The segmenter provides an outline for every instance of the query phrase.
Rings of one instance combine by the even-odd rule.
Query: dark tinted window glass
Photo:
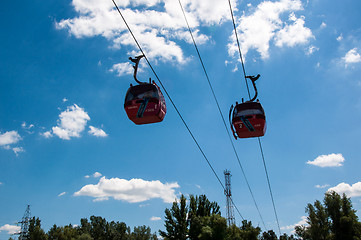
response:
[[[129,90],[125,101],[129,101],[137,99],[150,98],[159,98],[157,88],[152,84],[148,84],[144,85],[139,85],[131,87],[131,89]]]

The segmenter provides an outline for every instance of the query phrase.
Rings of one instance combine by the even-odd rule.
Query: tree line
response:
[[[186,198],[183,194],[178,201],[173,202],[171,208],[165,208],[164,230],[159,230],[159,238],[166,240],[283,240],[361,240],[361,226],[351,201],[345,194],[341,196],[335,192],[326,192],[323,201],[316,200],[313,204],[308,204],[305,209],[307,216],[307,225],[296,226],[292,235],[284,234],[278,237],[273,230],[268,230],[263,232],[259,226],[253,226],[251,221],[243,220],[240,226],[232,225],[228,227],[226,218],[221,216],[220,207],[216,202],[212,202],[204,195],[196,196],[190,195],[188,202]],[[25,237],[26,240],[154,240],[158,239],[157,234],[152,232],[150,227],[146,226],[139,226],[132,229],[123,222],[106,221],[104,218],[97,216],[91,216],[89,220],[86,218],[80,219],[80,226],[74,226],[70,224],[66,226],[61,226],[53,225],[47,233],[41,227],[41,219],[33,217],[30,221],[28,233]]]
[[[41,228],[41,221],[39,218],[33,217],[29,222],[28,234],[21,240],[29,240],[158,240],[156,233],[151,233],[150,227],[142,226],[134,227],[133,231],[123,222],[117,222],[113,221],[109,222],[105,219],[99,216],[91,216],[89,221],[87,218],[81,218],[79,227],[70,224],[65,226],[58,226],[54,224],[47,233]],[[8,239],[12,240],[12,238]]]

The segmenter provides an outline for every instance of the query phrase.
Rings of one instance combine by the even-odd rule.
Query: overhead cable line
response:
[[[171,102],[172,105],[176,111],[181,120],[191,136],[193,140],[209,166],[223,189],[224,190],[226,189],[225,188],[222,182],[215,171],[204,152],[190,129],[179,111],[172,99],[166,90],[164,86],[151,64],[140,45],[127,22],[116,3],[115,4],[115,0],[112,0],[112,1],[130,33],[136,43],[136,44],[143,55],[156,78],[160,84],[165,93]],[[237,210],[241,216],[244,221],[244,219],[236,206],[236,208]],[[233,199],[232,202],[233,204]]]
[[[199,51],[192,32],[187,19],[183,6],[180,0],[178,0],[186,23],[194,45],[199,59],[210,88],[220,114],[224,125],[231,143],[232,147],[237,159],[242,172],[251,195],[254,203],[258,212],[265,229],[267,229],[265,225],[264,221],[256,201],[249,183],[242,165],[240,161],[239,157],[234,145],[233,141],[222,112],[218,101],[208,75],[206,69]],[[237,208],[236,206],[237,211],[239,212]]]
[[[272,191],[269,177],[268,173],[264,156],[263,149],[261,143],[260,137],[258,137],[258,141],[260,149],[263,162],[264,169],[266,174],[268,186],[272,202],[273,206],[273,208],[275,215],[278,227],[279,233],[280,236],[281,234],[281,232],[278,217],[276,209],[274,200]]]
[[[274,200],[270,182],[266,165],[262,147],[260,137],[258,137],[258,140],[261,153],[263,162],[264,168],[266,174],[268,186],[272,202],[273,206],[274,213],[276,218],[276,221],[278,226],[279,234],[281,235],[280,227],[277,213]],[[241,59],[242,67],[246,84],[249,97],[251,99],[247,81],[246,73],[243,59],[242,55],[239,41],[235,23],[234,18],[232,7],[230,0],[228,0],[229,5],[232,18],[233,25],[238,47],[240,59]]]
[[[239,41],[236,27],[235,23],[234,16],[231,3],[230,0],[228,0],[229,6],[230,7],[230,11],[232,19],[234,31],[237,43],[239,54],[240,59],[241,61],[244,77],[246,85],[249,98],[251,99],[250,95],[250,91],[248,85],[244,63],[241,50]]]
[[[238,213],[242,219],[243,220],[245,220],[241,213],[240,212],[238,208],[235,204],[232,197],[230,197],[230,199],[233,205]]]

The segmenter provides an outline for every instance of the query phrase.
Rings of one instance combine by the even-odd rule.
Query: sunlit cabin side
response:
[[[132,86],[128,90],[125,99],[124,107],[128,117],[133,122],[138,125],[145,124],[160,122],[164,119],[166,112],[166,105],[164,97],[159,87],[154,83],[148,83]]]
[[[259,102],[247,102],[241,103],[236,105],[233,111],[232,120],[232,124],[238,138],[243,138],[260,137],[264,135],[266,131],[266,120],[264,110]]]

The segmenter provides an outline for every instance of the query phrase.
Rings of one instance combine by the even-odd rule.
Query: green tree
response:
[[[215,202],[210,202],[206,196],[202,195],[194,197],[193,195],[190,195],[189,211],[188,215],[189,231],[189,239],[194,240],[198,239],[200,234],[207,230],[203,230],[201,229],[205,226],[203,218],[205,217],[209,217],[213,215],[220,215],[220,209],[219,205]]]
[[[227,235],[226,239],[229,240],[243,240],[242,236],[242,232],[240,228],[235,225],[232,225],[227,228]]]
[[[157,238],[156,234],[152,234],[151,231],[150,227],[143,225],[144,226],[134,227],[134,231],[131,234],[131,240],[157,240]]]
[[[253,226],[251,221],[243,220],[242,222],[242,226],[240,227],[235,226],[237,225],[232,225],[227,228],[227,234],[225,239],[230,240],[256,240],[260,239],[257,237],[260,235],[261,231],[260,227],[255,227]]]
[[[167,208],[165,211],[165,224],[166,232],[162,231],[159,231],[160,235],[166,240],[172,240],[170,239],[179,240],[184,240],[187,238],[188,230],[188,224],[187,219],[188,209],[186,205],[186,198],[182,195],[178,205],[177,201],[173,202],[172,208],[170,209]]]
[[[29,226],[27,240],[47,240],[47,236],[43,229],[41,227],[41,220],[38,218],[33,217],[29,222]]]
[[[54,224],[47,234],[48,238],[48,240],[70,240],[77,239],[80,233],[79,231],[70,224],[66,226],[62,227],[58,227],[58,226]]]
[[[186,203],[186,198],[182,195],[179,202],[174,202],[171,209],[165,209],[165,225],[166,231],[159,231],[160,235],[165,239],[175,239],[179,240],[188,239],[192,240],[205,239],[224,239],[227,233],[227,226],[225,218],[221,217],[219,204],[209,201],[205,195],[196,196],[190,195],[189,206]]]
[[[130,239],[130,228],[123,222],[115,222],[113,221],[107,224],[107,233],[108,239],[115,240],[126,240]]]
[[[90,234],[92,226],[88,220],[87,218],[82,218],[80,221],[80,225],[79,230],[81,234]]]
[[[65,239],[64,236],[64,234],[61,227],[58,227],[55,223],[50,229],[47,234],[48,236],[48,240],[61,240]]]
[[[241,235],[242,239],[247,240],[254,240],[258,239],[258,235],[259,236],[261,232],[261,228],[259,227],[253,227],[252,223],[251,221],[243,220],[242,222],[242,226],[240,227],[241,231]]]
[[[221,239],[225,239],[227,232],[227,220],[219,214],[215,214],[215,213],[205,219],[209,218],[209,226],[211,227],[212,231],[212,239],[216,240]]]
[[[197,238],[193,238],[196,239],[205,239],[212,240],[225,239],[227,232],[227,223],[226,219],[222,217],[218,214],[213,214],[210,216],[206,216],[202,218],[201,229],[201,230]]]
[[[280,236],[280,240],[295,240],[294,236],[293,235],[289,236],[285,233],[284,234]]]
[[[278,239],[277,236],[273,230],[268,230],[267,232],[263,232],[261,239],[262,240],[276,240]]]
[[[327,192],[324,197],[323,204],[317,200],[313,204],[308,204],[306,208],[306,213],[308,213],[307,222],[309,226],[297,226],[295,229],[297,236],[305,240],[328,240],[361,239],[361,225],[356,214],[356,210],[353,209],[351,201],[344,193],[342,197],[335,192]]]
[[[213,232],[211,228],[211,227],[206,225],[201,228],[201,232],[197,238],[197,239],[202,240],[206,240],[213,239]]]
[[[99,216],[91,216],[90,218],[90,222],[91,226],[90,233],[92,237],[93,238],[99,240],[107,240],[107,221],[103,218]]]
[[[307,223],[309,224],[309,228],[308,229],[311,239],[316,240],[325,240],[330,238],[330,223],[326,209],[322,204],[320,201],[316,200],[314,204],[315,205],[309,204],[307,205],[306,209],[306,213],[308,213]]]
[[[326,210],[331,220],[331,224],[332,238],[337,240],[346,239],[351,239],[360,238],[361,236],[358,230],[358,224],[359,226],[358,218],[356,215],[356,210],[353,209],[351,201],[344,193],[341,199],[341,196],[335,192],[327,192],[324,199],[324,203],[326,207]]]
[[[81,234],[76,240],[95,240],[89,235],[91,234],[85,233]]]
[[[71,240],[75,239],[79,236],[79,232],[77,228],[74,228],[70,223],[69,225],[62,227],[64,234],[65,240]]]
[[[307,240],[311,240],[311,237],[307,227],[303,225],[297,225],[295,228],[295,233],[296,237],[300,238],[298,239]]]

